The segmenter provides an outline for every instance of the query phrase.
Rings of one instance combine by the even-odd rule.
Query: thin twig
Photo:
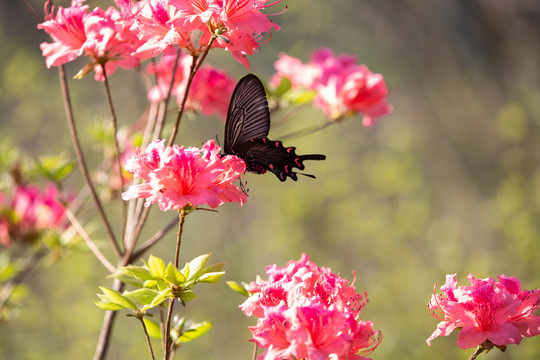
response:
[[[100,201],[93,186],[83,154],[74,121],[72,108],[70,99],[65,71],[63,65],[58,66],[60,82],[68,125],[75,152],[79,166],[85,182],[88,187],[91,196],[95,204],[98,213],[104,225],[105,229],[114,251],[117,257],[121,258],[122,255],[113,231]]]
[[[155,360],[154,353],[152,347],[151,341],[145,324],[142,316],[137,316],[137,317],[140,321],[144,331],[149,349],[151,356],[152,360]]]
[[[112,333],[112,329],[115,321],[114,321],[118,313],[117,311],[106,311],[99,336],[95,354],[93,360],[104,360],[110,343],[110,338]],[[125,284],[119,280],[115,278],[113,285],[113,289],[120,292],[124,290]]]
[[[176,297],[172,297],[174,298],[169,299],[169,303],[166,323],[165,328],[165,332],[166,344],[164,358],[165,360],[169,359],[169,355],[171,350],[171,345],[170,330],[172,314]],[[178,268],[180,251],[182,234],[183,230],[183,226],[187,213],[184,209],[179,210],[178,227],[176,248],[175,255],[175,267]]]
[[[281,140],[288,138],[300,136],[304,136],[315,132],[323,129],[329,126],[334,124],[336,122],[329,121],[322,124],[318,125],[317,125],[303,129],[294,132],[280,137]]]
[[[5,284],[0,293],[0,309],[2,309],[7,303],[17,285],[21,284],[35,267],[38,263],[43,257],[47,253],[46,248],[42,247],[34,253],[29,259],[28,257],[22,270],[15,275],[10,281]]]
[[[470,360],[475,360],[478,356],[479,355],[486,350],[486,349],[479,345],[471,355],[469,359]]]
[[[70,222],[73,227],[86,243],[89,249],[93,252],[95,256],[102,264],[108,270],[112,273],[116,272],[116,267],[109,262],[108,260],[99,249],[83,227],[70,209],[66,209],[65,214],[67,218]]]
[[[205,59],[212,45],[216,38],[214,33],[211,38],[204,51],[200,57],[193,55],[193,60],[190,73],[188,79],[182,102],[179,108],[179,110],[175,125],[171,134],[168,145],[171,146],[173,144],[179,128],[180,122],[184,112],[191,84],[196,73]]]
[[[130,259],[130,263],[139,258],[150,248],[154,245],[167,233],[177,224],[177,218],[175,217],[166,227],[156,233],[138,248],[136,252],[133,253]]]
[[[118,141],[118,123],[112,100],[112,97],[108,80],[105,63],[101,65],[103,72],[105,91],[106,89],[107,100],[108,106],[111,114],[111,118],[113,127],[114,139],[114,157],[113,161],[116,165],[119,178],[120,182],[120,191],[122,192],[125,184],[122,172],[122,166],[120,158],[120,147]],[[121,201],[121,238],[125,239],[126,223],[126,205],[127,205],[125,201]]]
[[[175,81],[176,74],[181,53],[181,48],[178,48],[173,69],[172,76],[166,96],[163,102],[163,106],[162,111],[158,120],[157,123],[160,126],[156,129],[157,137],[155,138],[160,138],[162,129],[164,125],[167,112],[168,105],[170,100]]]
[[[254,348],[253,353],[252,360],[256,360],[257,356],[258,347],[257,343],[254,343]]]
[[[35,19],[39,22],[43,20],[42,18],[30,3],[28,0],[22,0],[23,3],[30,12]]]
[[[173,309],[176,298],[175,299],[174,297],[169,299],[169,303],[168,308],[166,321],[165,328],[165,345],[164,360],[168,360],[171,349],[171,344],[172,342],[170,336],[170,328]]]

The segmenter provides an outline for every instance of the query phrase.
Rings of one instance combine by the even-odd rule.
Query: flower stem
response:
[[[90,191],[90,194],[95,204],[98,213],[104,225],[105,229],[114,251],[117,257],[121,259],[122,255],[115,236],[101,203],[97,195],[89,174],[85,159],[83,155],[79,139],[74,122],[73,114],[64,66],[58,66],[60,82],[64,101],[64,105],[69,129],[75,152],[80,169],[86,184]]]
[[[104,80],[104,84],[106,92],[108,106],[111,114],[111,118],[113,127],[114,139],[114,157],[113,161],[116,165],[120,183],[120,190],[122,193],[124,186],[124,181],[122,173],[122,167],[120,157],[120,149],[118,141],[118,132],[117,117],[114,108],[107,75],[106,70],[105,64],[101,64],[103,72]],[[126,202],[121,201],[121,217],[122,221],[121,230],[122,228],[121,238],[124,239],[125,237],[126,223]]]
[[[155,360],[155,356],[154,355],[152,346],[150,338],[145,324],[142,315],[138,316],[137,317],[141,323],[144,332],[146,337],[147,342],[151,356],[152,360]]]
[[[253,353],[252,360],[256,360],[257,356],[258,347],[257,343],[254,343],[254,348]]]
[[[486,350],[482,345],[478,345],[478,346],[470,357],[469,360],[475,360],[478,356],[480,354]]]
[[[204,51],[200,57],[193,55],[193,60],[189,76],[184,94],[179,110],[175,125],[172,131],[171,136],[169,140],[168,146],[172,146],[173,143],[177,134],[181,119],[185,109],[185,105],[187,101],[188,96],[192,81],[196,73],[205,59],[213,43],[217,36],[214,34],[211,38]]]
[[[164,360],[168,360],[171,349],[171,345],[170,330],[172,314],[176,298],[174,297],[169,299],[169,303],[165,328],[165,345]],[[189,212],[181,208],[179,211],[179,224],[177,236],[177,241],[175,255],[175,267],[178,268],[180,251],[181,243],[181,239],[183,230],[183,226],[185,219],[185,217]]]

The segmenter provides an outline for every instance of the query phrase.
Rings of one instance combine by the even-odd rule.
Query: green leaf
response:
[[[132,277],[123,273],[118,272],[109,276],[116,279],[117,279],[123,282],[124,283],[132,285],[136,287],[142,287],[144,283],[140,280]]]
[[[212,272],[220,272],[224,271],[224,268],[226,264],[225,262],[221,262],[223,263],[219,263],[213,264],[204,269],[203,274],[204,274]]]
[[[159,296],[159,292],[156,291],[151,289],[145,288],[141,288],[143,289],[139,289],[129,292],[124,292],[122,295],[131,300],[135,303],[141,305],[147,305],[152,303],[155,297]]]
[[[163,278],[165,272],[166,266],[163,260],[159,258],[152,255],[150,255],[148,262],[148,268],[151,275],[155,278]]]
[[[99,307],[104,310],[113,311],[121,310],[125,308],[121,306],[107,301],[95,301],[94,303]]]
[[[286,77],[282,77],[279,84],[277,88],[275,89],[274,94],[279,97],[283,95],[285,93],[290,90],[292,85],[291,81],[287,78]]]
[[[213,272],[204,274],[200,276],[198,280],[199,282],[208,283],[216,283],[224,276],[225,272],[223,271],[221,272]]]
[[[197,279],[203,272],[206,264],[210,255],[211,254],[206,254],[198,257],[189,262],[189,267],[191,271],[191,273],[188,278],[188,281]]]
[[[211,328],[212,327],[212,323],[207,321],[196,324],[194,324],[180,336],[179,341],[181,343],[189,342],[201,337],[207,333]]]
[[[164,277],[164,280],[170,284],[179,285],[183,284],[186,280],[186,279],[182,273],[171,263],[169,263],[166,269]]]
[[[246,288],[240,284],[234,281],[226,281],[227,285],[234,291],[238,293],[247,297],[251,296],[250,295],[250,294]]]
[[[54,182],[58,182],[71,173],[76,163],[66,160],[64,154],[54,156],[42,156],[35,161],[36,169],[43,175]]]
[[[152,308],[157,306],[167,299],[172,297],[172,293],[171,289],[166,289],[168,290],[161,291],[158,296],[155,297],[151,304],[149,304],[148,308]]]
[[[157,288],[158,281],[156,280],[148,280],[143,283],[143,286],[146,288]]]
[[[195,300],[197,297],[197,296],[194,292],[190,290],[187,290],[183,292],[180,297],[183,301],[187,302]]]
[[[153,278],[148,269],[140,266],[136,266],[130,265],[132,266],[127,266],[122,268],[122,270],[124,270],[128,272],[133,276],[139,279],[144,280],[152,280]]]
[[[137,306],[136,305],[133,301],[122,295],[122,294],[115,290],[104,287],[98,287],[101,289],[105,296],[104,300],[108,301],[114,304],[121,306],[121,307],[126,309],[137,310]]]
[[[296,91],[288,94],[287,99],[287,100],[296,105],[300,105],[304,104],[309,103],[313,100],[316,95],[316,91],[307,90],[303,90],[305,91]]]
[[[145,317],[143,320],[144,322],[149,336],[156,339],[161,339],[161,332],[159,324]]]
[[[182,275],[187,279],[188,277],[189,279],[190,273],[189,263],[186,263],[183,269],[179,271],[183,274]]]

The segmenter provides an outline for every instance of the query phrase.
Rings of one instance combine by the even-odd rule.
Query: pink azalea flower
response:
[[[198,70],[191,84],[188,100],[185,108],[195,112],[199,112],[209,116],[219,114],[224,120],[228,110],[229,100],[234,90],[236,81],[229,76],[225,71],[215,68],[209,65],[205,65]],[[170,86],[175,61],[177,57],[176,53],[168,52],[162,56],[160,61],[147,67],[147,72],[156,76],[157,84],[151,88],[148,94],[148,99],[153,102],[158,102],[165,99]],[[176,97],[179,107],[183,100],[187,81],[193,60],[192,56],[186,55],[181,55],[179,59],[171,94]]]
[[[332,120],[337,121],[356,112],[363,113],[363,126],[369,126],[373,125],[378,117],[391,113],[392,109],[389,105],[385,103],[387,92],[386,86],[382,75],[372,73],[364,66],[357,66],[344,71],[337,75],[329,77],[326,84],[321,84],[316,87],[318,94],[314,101],[315,106],[321,108],[324,113]]]
[[[290,261],[285,268],[280,268],[275,265],[267,267],[268,280],[261,282],[252,282],[247,289],[253,294],[240,306],[246,315],[259,317],[257,325],[249,328],[253,337],[253,341],[266,350],[259,358],[259,360],[298,358],[296,359],[364,359],[363,355],[369,355],[379,344],[382,339],[380,332],[374,331],[371,322],[366,322],[360,319],[360,313],[367,300],[365,294],[360,295],[348,281],[334,274],[330,269],[320,268],[310,261],[306,254],[302,254],[301,259],[297,262]]]
[[[106,10],[97,8],[87,13],[88,6],[82,6],[83,0],[73,0],[70,8],[59,7],[55,17],[52,13],[46,15],[46,21],[37,27],[43,29],[52,37],[54,43],[44,43],[40,45],[48,67],[61,65],[71,61],[84,54],[91,58],[91,63],[84,67],[77,76],[81,77],[93,70],[96,72],[96,80],[104,81],[102,66],[106,66],[108,76],[114,73],[117,67],[131,68],[139,65],[139,59],[131,56],[139,45],[138,39],[130,29],[134,20],[134,15],[137,11],[137,6],[124,0],[116,1],[121,10],[111,7]]]
[[[260,10],[275,5],[282,0],[278,0],[271,4],[267,5],[268,0],[199,0],[195,1],[181,0],[171,0],[171,2],[179,11],[171,22],[176,28],[186,28],[190,31],[195,29],[202,32],[199,43],[204,45],[208,43],[213,34],[217,33],[221,34],[214,42],[212,47],[224,48],[225,50],[230,51],[234,58],[249,69],[249,62],[246,55],[252,55],[259,47],[263,32],[271,33],[272,29],[279,30],[279,26],[268,19]]]
[[[190,31],[194,29],[183,26],[176,26],[173,20],[177,15],[178,11],[168,0],[149,0],[142,8],[136,18],[136,22],[133,24],[132,29],[143,43],[133,54],[143,59],[157,56],[167,49],[171,49],[175,45],[181,47],[186,47],[191,44],[191,38]]]
[[[281,78],[284,77],[290,80],[293,89],[303,88],[312,89],[316,79],[320,77],[322,69],[314,64],[303,64],[300,59],[289,56],[285,53],[281,53],[278,60],[273,64],[277,72],[272,78],[271,83],[276,87],[280,84]]]
[[[225,120],[227,113],[230,99],[236,85],[236,81],[232,78],[224,71],[208,65],[205,65],[199,69],[193,80],[189,94],[187,106],[189,110],[200,112],[207,116],[218,114]],[[184,97],[184,87],[181,92],[177,92],[177,101]]]
[[[71,61],[84,53],[82,47],[86,40],[86,36],[84,26],[84,19],[88,9],[87,5],[82,6],[83,0],[72,0],[71,7],[67,8],[59,7],[56,16],[52,13],[46,13],[45,22],[37,25],[38,28],[46,31],[53,39],[53,43],[42,43],[40,46],[43,54],[46,58],[46,64],[48,68],[61,65]]]
[[[279,59],[274,65],[277,71],[271,81],[276,87],[280,82],[283,76],[291,81],[292,88],[296,90],[300,88],[315,90],[317,94],[314,100],[315,107],[320,108],[331,121],[338,121],[358,113],[363,114],[363,125],[372,126],[378,118],[392,112],[392,108],[386,103],[387,89],[382,75],[373,73],[364,65],[358,65],[356,56],[350,55],[334,55],[330,49],[324,48],[315,51],[312,55],[310,63],[304,64],[298,59],[282,54]]]
[[[0,245],[9,246],[16,240],[34,240],[40,235],[42,231],[57,227],[64,216],[65,208],[60,200],[69,201],[67,197],[59,193],[56,187],[51,184],[46,187],[45,191],[40,190],[39,188],[28,185],[18,185],[12,198],[8,198],[0,193]]]
[[[163,101],[166,97],[169,89],[173,74],[175,60],[177,59],[177,55],[175,51],[166,51],[161,58],[160,61],[150,64],[146,69],[149,74],[155,75],[158,84],[151,88],[148,94],[148,100],[155,102]],[[177,96],[177,99],[180,105],[181,103],[184,91],[188,79],[193,58],[191,56],[181,54],[178,60],[178,64],[174,76],[174,81],[171,94]]]
[[[457,344],[460,348],[466,349],[480,345],[487,341],[497,346],[504,346],[510,344],[519,344],[523,337],[528,337],[540,334],[540,317],[534,315],[540,303],[540,290],[522,290],[518,278],[500,275],[498,284],[493,278],[477,279],[471,274],[467,276],[472,286],[458,286],[454,275],[446,275],[446,284],[440,288],[443,294],[433,294],[428,306],[432,312],[432,315],[441,321],[434,332],[427,340],[428,345],[431,345],[430,341],[439,336],[448,336],[454,329],[460,329]]]
[[[231,183],[238,179],[245,171],[245,163],[235,156],[220,156],[220,148],[211,139],[200,149],[192,147],[186,148],[175,145],[171,147],[164,147],[164,140],[154,140],[144,151],[137,149],[136,155],[128,159],[125,169],[136,177],[141,177],[145,182],[141,184],[131,185],[129,189],[121,195],[124,200],[130,200],[136,198],[142,198],[146,199],[145,207],[157,202],[162,211],[171,210],[178,210],[188,206],[194,207],[205,204],[214,208],[226,202],[237,202],[241,205],[247,200],[247,196],[236,186]]]

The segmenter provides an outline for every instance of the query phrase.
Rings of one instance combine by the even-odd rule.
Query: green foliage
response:
[[[53,182],[58,183],[70,174],[73,170],[75,166],[75,162],[67,159],[64,154],[54,155],[42,156],[36,159],[35,166],[36,170],[35,172],[37,176],[45,178]]]
[[[248,297],[251,295],[249,291],[247,289],[247,284],[241,283],[243,284],[240,284],[234,281],[227,281],[227,285],[234,291],[238,293],[247,297]]]
[[[104,293],[97,296],[101,299],[95,304],[106,310],[118,310],[125,309],[133,311],[139,314],[144,314],[149,310],[160,305],[164,301],[169,298],[177,298],[184,303],[195,300],[197,296],[191,289],[198,283],[217,283],[223,276],[225,263],[218,263],[206,267],[210,254],[200,256],[185,264],[182,270],[177,269],[171,262],[167,264],[160,258],[150,255],[148,261],[144,262],[144,266],[129,266],[123,267],[113,276],[125,283],[138,287],[135,291],[121,293],[107,288],[101,288]]]

